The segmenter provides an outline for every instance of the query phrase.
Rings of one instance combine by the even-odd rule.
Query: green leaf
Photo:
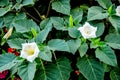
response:
[[[50,18],[51,20],[54,28],[56,28],[58,30],[65,30],[68,29],[64,26],[64,22],[63,18],[57,17],[52,17]]]
[[[70,0],[62,0],[58,1],[54,1],[52,4],[52,9],[58,12],[68,15],[70,15]]]
[[[11,48],[20,49],[22,49],[22,43],[25,43],[25,40],[18,38],[14,39],[11,39],[7,41],[7,42]]]
[[[120,35],[118,34],[110,34],[106,36],[105,39],[105,40],[109,46],[115,49],[120,49]]]
[[[120,69],[118,68],[115,69],[110,72],[110,76],[111,80],[120,80]]]
[[[101,63],[96,60],[91,58],[90,59],[86,57],[82,57],[84,58],[79,58],[77,64],[78,70],[79,68],[80,73],[82,73],[84,77],[88,80],[104,80],[104,69],[102,65],[100,64]]]
[[[3,8],[0,8],[0,17],[4,15],[9,11],[11,10],[9,9],[13,6],[10,5]]]
[[[72,9],[70,14],[72,15],[74,24],[76,25],[79,24],[80,21],[82,20],[83,12],[80,8],[74,8],[76,9]]]
[[[33,80],[36,70],[36,63],[27,63],[29,64],[24,64],[20,66],[18,70],[18,74],[21,78],[23,80]]]
[[[101,6],[106,9],[108,9],[112,4],[111,0],[96,0],[100,5]]]
[[[87,19],[88,21],[95,20],[100,20],[108,17],[108,13],[105,12],[102,8],[97,6],[94,6],[88,9],[88,14]]]
[[[76,29],[79,29],[75,27],[73,28],[68,28],[68,32],[69,36],[73,38],[77,38],[81,36],[81,34],[79,30]]]
[[[0,6],[5,6],[9,4],[9,0],[0,0]]]
[[[34,3],[34,0],[23,0],[22,3],[23,6],[32,5],[34,5],[35,1]]]
[[[7,53],[5,54],[0,55],[0,72],[2,72],[2,71],[10,69],[14,66],[15,66],[16,62],[15,64],[15,58],[16,58],[14,54]]]
[[[104,46],[106,47],[97,48],[95,52],[97,58],[101,61],[109,65],[113,66],[117,66],[117,61],[114,51],[108,46]]]
[[[80,46],[81,42],[81,40],[79,39],[75,39],[77,40],[71,40],[67,41],[68,47],[69,47],[69,51],[73,54],[75,54],[75,53]]]
[[[113,17],[109,17],[109,20],[114,28],[115,28],[116,31],[120,33],[120,17],[116,16],[111,16]]]
[[[44,46],[44,49],[40,51],[39,56],[40,58],[46,61],[52,61],[52,54],[48,46]]]
[[[104,32],[105,28],[105,26],[103,22],[95,21],[91,21],[90,23],[95,27],[97,27],[96,37],[97,35],[97,37],[101,36]]]
[[[56,51],[54,50],[59,51],[69,51],[69,48],[66,42],[64,41],[66,40],[57,39],[53,39],[49,41],[48,40],[48,45],[51,50]]]
[[[72,27],[73,27],[73,20],[72,15],[70,15],[69,20],[69,26]]]
[[[40,42],[41,43],[43,43],[46,39],[50,31],[51,31],[52,28],[52,24],[50,20],[47,23],[44,24],[44,29],[37,35],[36,40],[38,43]],[[43,25],[43,24],[42,25]],[[42,26],[43,27],[43,26]]]
[[[27,32],[31,30],[31,26],[32,27],[38,32],[40,31],[39,27],[33,20],[21,19],[16,21],[13,23],[13,24],[17,32],[19,32],[23,33]]]
[[[79,48],[78,50],[81,57],[83,57],[86,53],[88,49],[88,47],[87,43],[82,43]]]
[[[57,59],[56,64],[50,63],[49,63],[45,65],[42,64],[44,63],[41,63],[40,70],[37,71],[35,75],[35,79],[33,80],[42,80],[40,79],[45,80],[68,80],[70,76],[70,72],[72,71],[70,64],[71,64],[68,59],[64,58],[62,58],[58,60]]]
[[[4,18],[4,26],[9,27],[13,27],[13,25],[14,21],[22,19],[25,19],[26,16],[25,13],[19,13],[17,14],[9,13],[5,15]]]
[[[34,37],[35,39],[37,35],[37,33],[34,28],[31,28],[31,31]]]

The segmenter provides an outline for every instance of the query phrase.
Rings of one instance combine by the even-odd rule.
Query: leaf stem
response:
[[[43,18],[39,12],[35,7],[33,7],[36,12],[40,18],[42,21],[43,19]]]
[[[56,56],[54,51],[52,51],[53,55],[55,60],[57,60]]]

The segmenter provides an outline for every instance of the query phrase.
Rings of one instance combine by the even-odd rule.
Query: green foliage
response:
[[[18,72],[19,76],[23,79],[21,80],[33,80],[35,74],[36,68],[36,63],[29,63],[27,64],[23,64],[19,67]],[[23,74],[24,74],[24,75],[23,76]]]
[[[6,79],[10,80],[14,80],[15,77],[19,77],[23,80],[109,80],[107,79],[115,80],[119,80],[120,76],[120,53],[119,55],[120,49],[120,16],[116,14],[116,9],[119,4],[120,0],[0,0],[0,72],[6,70],[10,71],[8,76]],[[32,63],[28,61],[33,58],[34,56],[35,58]],[[91,27],[90,26],[97,29],[96,33]],[[12,26],[13,30],[11,33],[9,30]],[[21,57],[22,49],[23,51],[24,57]],[[5,36],[9,37],[6,41],[4,38]],[[93,36],[86,39],[85,36]],[[35,45],[31,45],[28,43],[37,44]],[[85,25],[86,21],[89,24]],[[95,32],[93,35],[92,32]],[[22,44],[28,45],[26,46]]]
[[[16,64],[15,61],[15,57],[16,59],[15,55],[7,53],[8,54],[4,54],[0,56],[0,70],[1,72],[5,70],[10,69]]]
[[[100,20],[108,17],[108,13],[104,12],[104,8],[103,10],[102,8],[97,6],[94,6],[88,9],[88,14],[87,19],[88,21],[95,20]]]
[[[91,58],[90,59],[86,57],[82,57],[84,58],[79,59],[81,58],[78,59],[77,66],[78,67],[80,72],[84,75],[87,80],[103,80],[104,78],[104,69],[102,65],[100,64],[101,63]]]
[[[70,15],[70,0],[61,0],[59,1],[54,1],[52,4],[52,9],[56,10],[58,12],[68,15]]]
[[[94,52],[96,53],[96,57],[101,61],[103,61],[103,62],[112,66],[117,66],[117,60],[114,52],[110,47],[106,46],[104,47],[99,48]]]

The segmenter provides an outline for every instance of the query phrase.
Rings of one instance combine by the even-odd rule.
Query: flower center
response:
[[[25,52],[28,54],[26,55],[30,55],[29,56],[34,54],[34,49],[30,46],[28,46],[26,50],[25,48]]]
[[[91,30],[87,28],[85,29],[84,30],[87,35],[89,35],[91,34]]]

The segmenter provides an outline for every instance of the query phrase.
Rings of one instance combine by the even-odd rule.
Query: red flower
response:
[[[6,78],[7,74],[8,74],[8,70],[4,70],[6,71],[0,72],[0,79],[2,79]]]
[[[77,69],[75,72],[76,75],[79,75],[80,73]]]
[[[11,53],[16,54],[14,55],[19,56],[19,53],[15,51],[17,50],[14,48],[8,48],[8,52]]]
[[[15,48],[8,48],[8,51],[9,53],[13,53],[15,50]]]

